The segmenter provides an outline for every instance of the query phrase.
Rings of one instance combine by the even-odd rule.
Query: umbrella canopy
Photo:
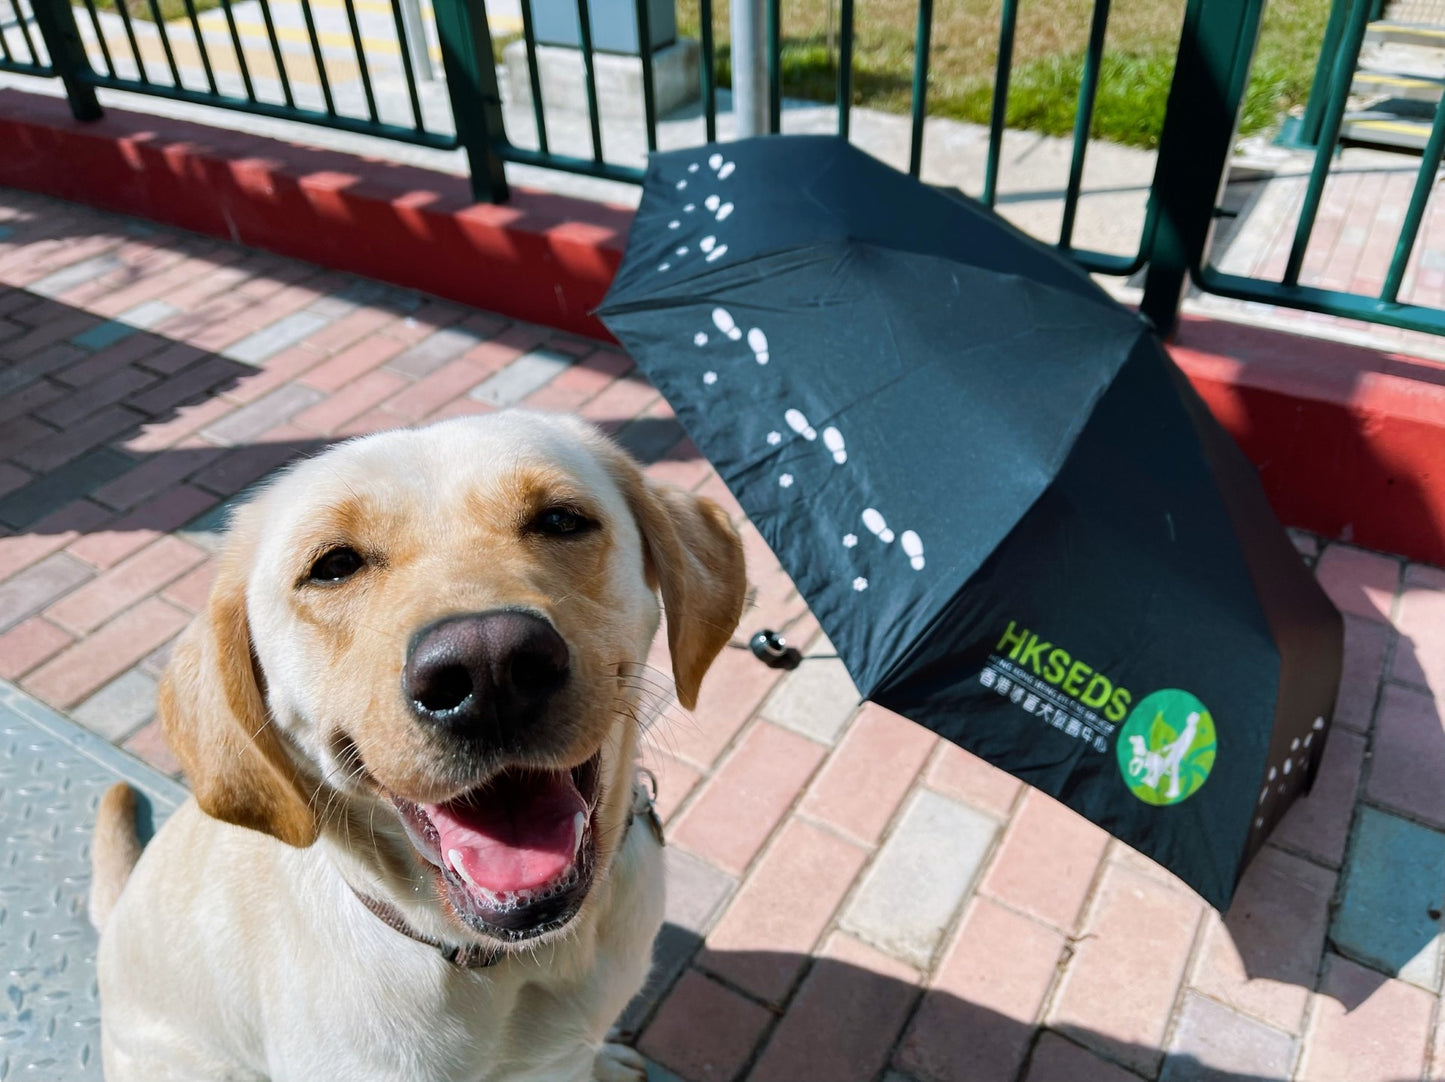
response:
[[[1245,863],[1317,770],[1341,672],[1342,623],[1269,510],[1253,470],[1143,324],[1065,259],[966,199],[931,189],[831,137],[771,137],[654,156],[622,267],[599,314],[665,396],[796,582],[863,695],[928,727],[1065,803],[1177,873],[1217,907],[1226,907]]]

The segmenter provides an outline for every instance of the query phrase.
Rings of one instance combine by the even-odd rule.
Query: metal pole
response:
[[[61,78],[73,116],[78,120],[87,121],[99,119],[103,115],[92,84],[88,78],[92,73],[69,0],[33,0],[32,15],[49,53],[51,67]],[[14,8],[17,19],[23,29],[24,15],[17,1]],[[37,59],[32,48],[32,59]]]
[[[405,30],[404,48],[406,48],[417,77],[427,81],[434,81],[436,76],[432,65],[419,4],[419,0],[399,0],[399,5]]]
[[[1153,227],[1144,243],[1150,260],[1140,310],[1162,338],[1173,332],[1187,279],[1201,271],[1218,198],[1224,183],[1265,0],[1188,0],[1176,68],[1167,101],[1148,215]]]
[[[499,148],[507,144],[489,27],[481,5],[470,0],[433,0],[447,90],[451,103],[458,143],[467,153],[473,197],[479,202],[505,203],[510,195]]]
[[[768,130],[768,67],[766,61],[765,22],[765,0],[735,0],[730,9],[731,37],[732,98],[738,138],[765,134]]]

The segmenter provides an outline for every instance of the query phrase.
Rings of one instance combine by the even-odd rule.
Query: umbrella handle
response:
[[[787,645],[786,639],[771,629],[764,629],[753,635],[749,642],[749,648],[756,657],[770,668],[790,670],[796,669],[803,659],[799,650]]]

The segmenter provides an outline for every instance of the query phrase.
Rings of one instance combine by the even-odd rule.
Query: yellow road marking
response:
[[[264,24],[239,21],[235,25],[246,49],[269,49],[269,38]],[[400,55],[400,43],[394,38],[362,37],[362,44],[367,54]],[[303,27],[276,27],[276,38],[283,46],[288,44],[302,46],[309,52],[310,36]],[[354,47],[350,32],[334,31],[318,31],[317,37],[322,47],[349,51]],[[229,29],[224,23],[220,25],[203,25],[203,35],[208,42],[230,44]],[[506,19],[491,20],[492,32],[514,32]],[[433,47],[429,50],[434,60],[441,61],[440,49]],[[514,31],[521,32],[520,20],[514,20],[517,24]]]
[[[1383,75],[1365,72],[1358,72],[1356,78],[1360,81],[1376,85],[1406,88],[1440,89],[1442,85],[1440,81],[1418,78]]]
[[[1350,121],[1352,127],[1376,131],[1385,131],[1420,137],[1427,137],[1431,126],[1423,124],[1413,124],[1400,122],[1371,120],[1367,121]]]

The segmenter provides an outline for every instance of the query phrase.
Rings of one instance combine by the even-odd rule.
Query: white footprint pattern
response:
[[[895,537],[894,533],[888,526],[882,514],[874,508],[868,507],[862,513],[862,520],[866,528],[876,537],[885,544],[891,544]]]
[[[706,195],[703,201],[704,208],[719,223],[726,221],[736,210],[735,204],[716,193]],[[728,251],[728,245],[712,235],[701,239],[697,246],[705,262],[712,263],[722,258]],[[706,161],[716,180],[726,180],[735,170],[735,163],[726,159],[721,152],[713,152]],[[657,267],[657,273],[663,273],[672,269],[677,260],[690,253],[685,247],[678,250],[673,257],[662,260]],[[689,178],[701,171],[701,163],[693,162],[687,168],[688,177],[679,178],[674,187],[680,192],[689,188]],[[675,218],[668,222],[668,230],[682,229],[683,219]],[[683,206],[683,214],[693,214],[697,208],[697,203],[689,202]]]
[[[809,441],[816,440],[817,432],[809,423],[805,415],[797,409],[788,409],[784,415],[785,423],[796,433]]]
[[[895,539],[914,571],[922,571],[926,565],[923,542],[916,531],[906,530],[897,536],[880,511],[873,507],[863,509],[861,518],[866,529],[884,545],[891,545]],[[765,332],[756,326],[744,332],[728,309],[718,306],[711,311],[713,326],[729,341],[741,341],[744,337],[758,364],[767,364],[770,360],[770,346]],[[836,426],[828,425],[821,432],[823,445],[838,466],[848,462],[847,441]],[[820,434],[801,410],[790,408],[784,411],[784,421],[789,429],[809,442],[815,442]],[[706,236],[697,244],[701,250],[715,252],[726,245],[717,245],[715,236]],[[778,476],[779,487],[791,489],[797,481],[793,473],[785,472]],[[708,345],[712,340],[706,331],[696,331],[693,337],[694,345],[700,348]],[[784,439],[781,432],[774,430],[767,432],[766,441],[770,447],[778,447]],[[847,532],[841,540],[846,549],[856,548],[859,542],[858,534]],[[712,386],[720,380],[717,371],[707,370],[702,378],[705,385]],[[853,588],[860,592],[868,588],[868,579],[860,576],[854,580]],[[723,205],[713,196],[704,202],[709,210],[720,210]],[[675,254],[680,257],[687,253],[687,246],[680,246]],[[709,165],[720,172],[723,164],[709,161]]]

